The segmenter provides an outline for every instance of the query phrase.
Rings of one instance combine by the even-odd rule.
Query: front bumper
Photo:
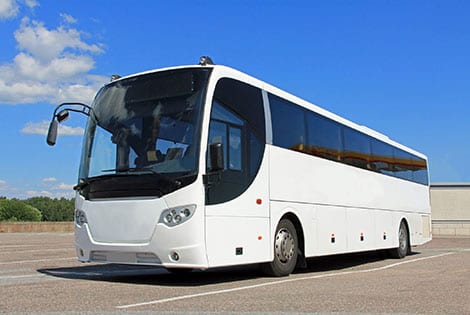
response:
[[[192,240],[186,236],[190,234],[176,230],[184,227],[170,228],[162,224],[156,224],[154,232],[149,241],[144,243],[104,243],[93,240],[88,224],[80,226],[75,224],[75,242],[78,260],[82,262],[96,262],[162,266],[168,268],[184,268],[207,269],[208,263],[205,248],[203,241],[199,242]]]

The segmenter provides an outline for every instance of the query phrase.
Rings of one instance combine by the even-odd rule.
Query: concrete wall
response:
[[[435,236],[470,236],[470,183],[444,183],[440,184],[431,184],[431,196],[432,220],[433,234]]]

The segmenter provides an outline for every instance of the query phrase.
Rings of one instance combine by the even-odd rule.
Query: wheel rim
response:
[[[280,262],[286,264],[291,260],[295,253],[295,240],[291,233],[286,229],[280,229],[276,235],[275,250],[276,255]]]

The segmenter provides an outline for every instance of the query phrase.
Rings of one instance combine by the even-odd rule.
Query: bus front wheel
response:
[[[279,223],[276,229],[274,241],[274,260],[271,262],[263,264],[262,267],[263,272],[269,275],[278,277],[282,276],[286,276],[293,272],[297,262],[298,254],[298,241],[297,232],[292,222],[287,219],[282,219]]]
[[[408,230],[404,221],[402,221],[399,228],[398,235],[398,247],[396,248],[392,248],[390,251],[390,255],[394,258],[404,258],[407,254],[409,250],[409,235]]]

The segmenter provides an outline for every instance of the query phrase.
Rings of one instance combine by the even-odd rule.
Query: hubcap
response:
[[[291,260],[294,255],[295,251],[295,241],[291,233],[286,229],[282,229],[276,234],[275,249],[275,253],[281,263],[287,263]]]

